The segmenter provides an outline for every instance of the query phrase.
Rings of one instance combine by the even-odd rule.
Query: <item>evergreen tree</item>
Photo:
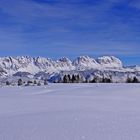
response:
[[[76,77],[73,73],[72,78],[72,83],[75,83],[76,79]]]
[[[36,79],[35,81],[34,79],[34,85],[38,84],[37,83]]]
[[[111,83],[111,79],[109,78],[103,78],[102,81],[104,83]]]
[[[38,80],[37,86],[41,86],[41,82],[39,81]]]
[[[24,83],[22,83],[22,79],[19,79],[18,82],[18,86],[20,86]]]
[[[67,76],[65,74],[63,78],[63,83],[67,83]]]
[[[48,85],[48,83],[46,79],[44,81],[44,85]]]
[[[85,79],[84,83],[85,81],[85,83],[89,83],[88,79]]]
[[[29,86],[33,84],[33,82],[29,80],[29,82],[28,80],[26,86]]]
[[[139,83],[139,80],[135,77],[134,77],[132,82],[135,83]]]
[[[92,83],[96,83],[96,78],[95,77],[89,82]]]
[[[9,86],[10,84],[10,82],[8,81],[6,81],[6,85]]]
[[[68,73],[67,79],[68,77],[68,81],[66,81],[70,83],[71,82],[71,78],[69,74]]]
[[[132,83],[132,79],[129,77],[128,76],[126,82],[128,83]]]
[[[106,81],[106,83],[111,83],[113,81],[109,78],[107,78]]]
[[[76,77],[76,82],[79,83],[81,82],[80,79],[79,73]]]

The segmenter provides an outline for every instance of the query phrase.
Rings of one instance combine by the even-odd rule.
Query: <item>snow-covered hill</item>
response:
[[[82,75],[86,78],[88,75],[88,77],[96,75],[105,75],[105,76],[109,75],[113,75],[121,77],[125,75],[126,78],[128,74],[133,75],[139,76],[140,74],[140,67],[138,66],[129,67],[125,67],[121,61],[121,60],[113,56],[106,56],[100,57],[96,59],[93,58],[88,56],[81,56],[72,61],[69,59],[64,57],[60,59],[55,61],[49,58],[39,57],[20,56],[18,57],[4,57],[0,58],[0,77],[3,78],[11,76],[13,77],[17,76],[22,77],[27,77],[32,78],[30,77],[41,78],[45,78],[49,79],[51,78],[55,79],[59,77],[60,77],[66,73],[72,74],[76,73],[80,73]]]

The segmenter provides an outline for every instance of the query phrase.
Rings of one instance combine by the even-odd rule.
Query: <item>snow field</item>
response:
[[[140,84],[49,84],[48,86],[34,87],[6,87],[0,88],[0,140],[136,140],[140,139]]]

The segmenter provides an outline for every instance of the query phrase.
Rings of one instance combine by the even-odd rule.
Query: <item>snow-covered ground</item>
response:
[[[140,138],[140,84],[51,84],[45,87],[4,87],[0,88],[0,140],[139,140]]]

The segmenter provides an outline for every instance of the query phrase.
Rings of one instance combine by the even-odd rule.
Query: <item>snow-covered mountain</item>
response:
[[[101,57],[95,60],[95,59],[88,56],[81,56],[75,59],[73,62],[67,58],[62,58],[58,60],[55,61],[51,59],[47,58],[39,57],[34,57],[22,56],[20,57],[6,57],[0,58],[0,71],[1,75],[11,75],[16,73],[17,72],[28,72],[32,74],[35,74],[41,71],[44,71],[50,73],[62,71],[81,70],[92,69],[117,68],[122,68],[122,63],[118,58],[111,56],[112,57],[107,56]]]
[[[73,61],[73,64],[76,70],[80,70],[91,69],[91,68],[96,69],[101,67],[101,65],[93,58],[88,57],[90,56],[81,56],[77,58]]]
[[[124,75],[121,73],[130,73],[134,75],[139,75],[140,73],[140,66],[130,67],[125,67],[121,61],[121,60],[113,56],[106,56],[100,57],[96,59],[93,58],[88,56],[81,56],[72,61],[69,59],[65,57],[55,61],[49,58],[39,57],[20,56],[22,57],[4,57],[0,58],[0,77],[2,78],[11,76],[28,77],[33,77],[40,78],[44,77],[44,74],[47,78],[51,77],[52,79],[53,75],[55,77],[59,75],[64,75],[64,73],[83,73],[81,74],[88,76],[85,74],[89,73],[93,75],[97,73],[102,73],[108,74],[109,72],[112,76],[113,71],[116,75]]]
[[[102,67],[115,68],[122,68],[123,66],[122,62],[120,62],[122,61],[117,58],[113,56],[102,56],[104,57],[99,57],[97,60],[97,61]]]

